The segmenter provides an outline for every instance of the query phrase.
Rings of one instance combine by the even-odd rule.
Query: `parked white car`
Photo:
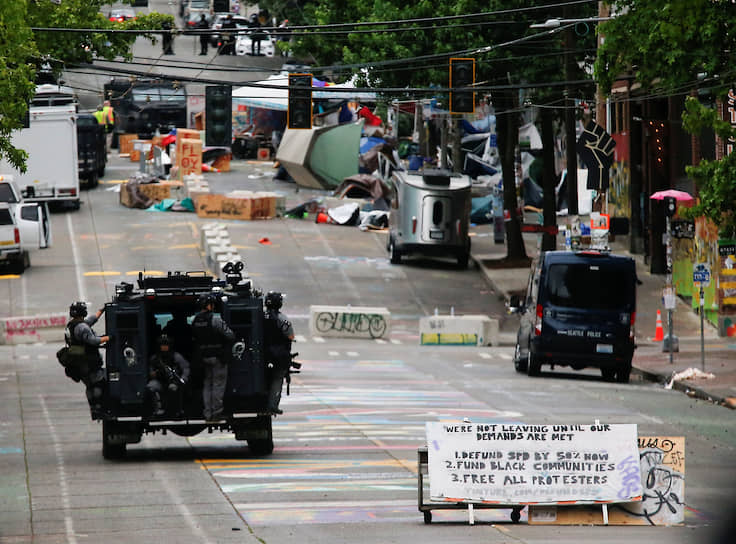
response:
[[[245,55],[251,55],[252,51],[252,47],[251,46],[252,42],[250,33],[242,33],[244,34],[239,34],[236,43],[236,54],[240,56]],[[259,32],[266,37],[260,41],[260,56],[275,57],[276,49],[275,43],[271,36],[266,32]]]

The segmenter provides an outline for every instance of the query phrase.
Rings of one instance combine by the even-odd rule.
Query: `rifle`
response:
[[[287,397],[290,393],[291,374],[294,373],[294,374],[299,373],[302,366],[302,364],[294,360],[299,354],[298,352],[294,353],[290,353],[290,365],[286,375],[287,393]]]

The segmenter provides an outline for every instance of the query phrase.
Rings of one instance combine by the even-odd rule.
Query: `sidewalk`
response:
[[[700,319],[685,301],[678,298],[676,308],[673,312],[673,333],[679,340],[679,352],[673,353],[671,365],[669,352],[662,352],[662,342],[654,342],[657,310],[661,310],[666,333],[667,312],[663,306],[661,297],[666,277],[649,273],[641,255],[632,255],[620,244],[612,243],[613,253],[633,256],[636,262],[638,279],[643,283],[637,289],[636,349],[633,361],[632,376],[651,381],[655,381],[684,392],[690,396],[736,408],[736,338],[719,338],[715,328],[705,321],[704,327],[705,363],[701,361],[701,344]],[[525,291],[530,269],[500,269],[492,267],[493,261],[506,256],[506,244],[494,244],[491,225],[484,225],[470,229],[476,234],[472,239],[471,257],[476,263],[487,281],[496,292],[507,299],[513,293],[521,294]],[[711,379],[700,378],[672,380],[673,375],[690,369],[703,370],[716,376]],[[524,238],[527,255],[533,257],[538,255],[538,239],[541,235],[524,233]],[[516,343],[516,338],[507,327],[503,329],[502,343]]]

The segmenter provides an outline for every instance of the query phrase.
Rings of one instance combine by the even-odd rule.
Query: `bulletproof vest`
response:
[[[264,343],[269,344],[284,344],[290,341],[289,340],[281,326],[277,318],[277,313],[268,312],[264,320]]]
[[[70,321],[65,328],[65,340],[68,346],[84,346],[84,354],[94,356],[98,353],[98,348],[95,346],[91,346],[86,344],[76,337],[75,333],[77,326],[83,322],[81,321]]]
[[[213,328],[213,314],[210,312],[200,312],[195,317],[192,323],[192,331],[194,340],[202,356],[209,357],[218,355],[223,346],[221,335]]]

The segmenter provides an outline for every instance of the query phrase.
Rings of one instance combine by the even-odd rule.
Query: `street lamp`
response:
[[[598,22],[611,20],[615,17],[607,17],[588,18],[572,19],[567,19],[555,18],[549,19],[543,23],[534,24],[530,25],[530,28],[541,28],[548,29],[559,28],[563,24],[573,23],[577,23]]]

